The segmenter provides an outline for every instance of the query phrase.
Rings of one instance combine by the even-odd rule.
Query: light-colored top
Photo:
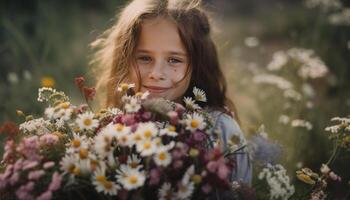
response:
[[[220,132],[221,140],[221,150],[225,151],[228,147],[228,141],[233,137],[239,138],[239,143],[238,141],[237,149],[241,149],[236,152],[233,156],[236,162],[236,164],[232,173],[231,181],[241,181],[246,184],[251,185],[252,177],[252,165],[251,160],[249,154],[247,150],[247,146],[245,146],[247,143],[244,135],[238,123],[229,115],[220,111],[214,110],[216,111],[208,111],[212,117],[214,121],[214,125],[213,129]],[[212,137],[211,140],[212,148],[214,143],[217,139]]]

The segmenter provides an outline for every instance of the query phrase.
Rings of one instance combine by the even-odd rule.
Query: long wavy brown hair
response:
[[[216,47],[211,37],[211,29],[208,16],[201,3],[201,0],[133,0],[124,7],[116,18],[116,23],[93,42],[91,44],[92,49],[95,50],[91,63],[94,76],[96,79],[96,89],[100,95],[98,99],[103,100],[102,107],[118,107],[120,104],[120,97],[115,91],[118,84],[124,81],[128,76],[130,72],[133,60],[133,54],[139,37],[141,26],[144,20],[159,17],[164,17],[174,22],[177,26],[180,37],[187,51],[189,58],[189,65],[191,68],[191,78],[189,87],[185,93],[185,96],[191,96],[193,87],[195,86],[205,91],[207,96],[207,106],[214,109],[233,112],[236,120],[239,121],[236,109],[233,102],[226,95],[227,85],[226,80],[221,70],[218,58]]]

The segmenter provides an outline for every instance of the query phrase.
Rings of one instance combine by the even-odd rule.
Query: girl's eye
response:
[[[181,60],[173,58],[170,58],[169,61],[169,63],[175,64],[183,62]]]
[[[136,59],[144,63],[148,63],[148,62],[152,61],[151,57],[147,56],[141,56]]]

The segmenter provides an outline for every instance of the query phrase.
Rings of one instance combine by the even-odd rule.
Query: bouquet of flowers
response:
[[[133,93],[134,84],[120,84],[116,90],[122,97],[122,107],[118,108],[107,108],[94,113],[89,104],[95,94],[94,88],[86,87],[83,77],[75,79],[77,85],[85,97],[86,103],[79,106],[72,105],[64,93],[51,88],[40,88],[38,101],[48,103],[43,117],[35,119],[31,116],[26,116],[22,111],[16,111],[26,119],[17,129],[13,123],[6,128],[10,132],[19,132],[15,135],[11,135],[6,142],[0,170],[0,196],[5,199],[15,198],[20,199],[107,199],[204,199],[216,192],[231,190],[232,186],[229,178],[234,166],[231,155],[237,151],[235,144],[225,152],[221,151],[217,141],[218,135],[213,129],[213,123],[209,113],[195,102],[199,101],[206,102],[205,92],[194,87],[194,98],[188,97],[184,99],[186,107],[174,102],[163,99],[148,98],[148,93]]]

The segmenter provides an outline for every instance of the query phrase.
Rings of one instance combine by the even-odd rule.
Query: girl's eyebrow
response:
[[[185,52],[179,51],[167,51],[168,54],[174,55],[185,56],[186,58],[187,54]],[[138,50],[135,52],[141,53],[150,53],[153,52],[145,49],[137,49]]]

